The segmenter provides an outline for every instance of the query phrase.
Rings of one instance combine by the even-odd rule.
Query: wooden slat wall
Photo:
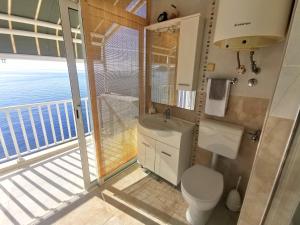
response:
[[[85,40],[87,63],[89,82],[92,113],[94,129],[94,135],[97,161],[100,178],[106,175],[106,171],[100,165],[104,160],[103,153],[101,150],[101,126],[99,118],[99,113],[97,106],[97,98],[95,76],[95,65],[102,60],[101,57],[101,47],[92,45],[92,41],[90,33],[96,31],[97,33],[104,34],[111,25],[113,23],[134,29],[139,31],[139,57],[140,73],[139,77],[140,91],[140,114],[143,114],[145,107],[145,97],[144,93],[145,89],[144,54],[144,26],[148,25],[149,18],[150,0],[147,1],[147,19],[144,19],[131,13],[126,11],[125,7],[131,2],[127,0],[119,0],[120,4],[114,5],[115,1],[107,0],[83,0],[81,3],[81,10]]]

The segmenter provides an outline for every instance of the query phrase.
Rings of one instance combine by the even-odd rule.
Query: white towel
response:
[[[206,114],[220,117],[224,117],[226,112],[227,105],[230,91],[230,85],[231,81],[229,80],[226,81],[226,89],[224,98],[221,100],[219,100],[209,99],[209,93],[211,89],[211,78],[209,78],[208,81],[207,86],[206,101],[205,108],[205,112]]]

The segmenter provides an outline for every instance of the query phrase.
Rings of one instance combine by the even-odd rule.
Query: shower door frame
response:
[[[300,106],[298,109],[298,114],[297,112],[296,118],[292,127],[292,130],[288,140],[288,144],[286,145],[285,152],[280,164],[279,170],[278,170],[274,185],[272,189],[271,194],[268,201],[267,207],[263,216],[261,224],[265,224],[266,221],[271,209],[272,203],[275,198],[276,192],[278,191],[280,183],[281,178],[284,176],[284,171],[287,161],[287,160],[292,149],[291,148],[294,138],[298,129],[300,129]]]

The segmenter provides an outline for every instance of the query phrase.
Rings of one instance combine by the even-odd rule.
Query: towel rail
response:
[[[230,79],[222,78],[213,77],[209,77],[207,78],[206,79],[206,80],[211,79],[225,79],[230,81],[230,84],[232,84],[236,85],[238,82],[238,78],[235,77]]]

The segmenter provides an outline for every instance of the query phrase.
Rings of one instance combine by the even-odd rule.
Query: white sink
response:
[[[192,128],[194,126],[192,123],[173,117],[170,118],[172,119],[168,119],[166,120],[162,114],[155,114],[153,115],[147,115],[142,119],[140,120],[139,124],[145,128],[146,128],[154,130],[167,131],[176,131],[181,133],[188,129]]]
[[[156,137],[157,140],[160,140],[166,143],[179,148],[181,136],[183,135],[183,134],[191,132],[192,129],[193,131],[194,124],[190,122],[186,121],[173,117],[170,118],[172,119],[165,120],[164,116],[161,114],[155,114],[153,115],[146,115],[139,121],[138,128],[139,132],[144,135],[151,137]]]

